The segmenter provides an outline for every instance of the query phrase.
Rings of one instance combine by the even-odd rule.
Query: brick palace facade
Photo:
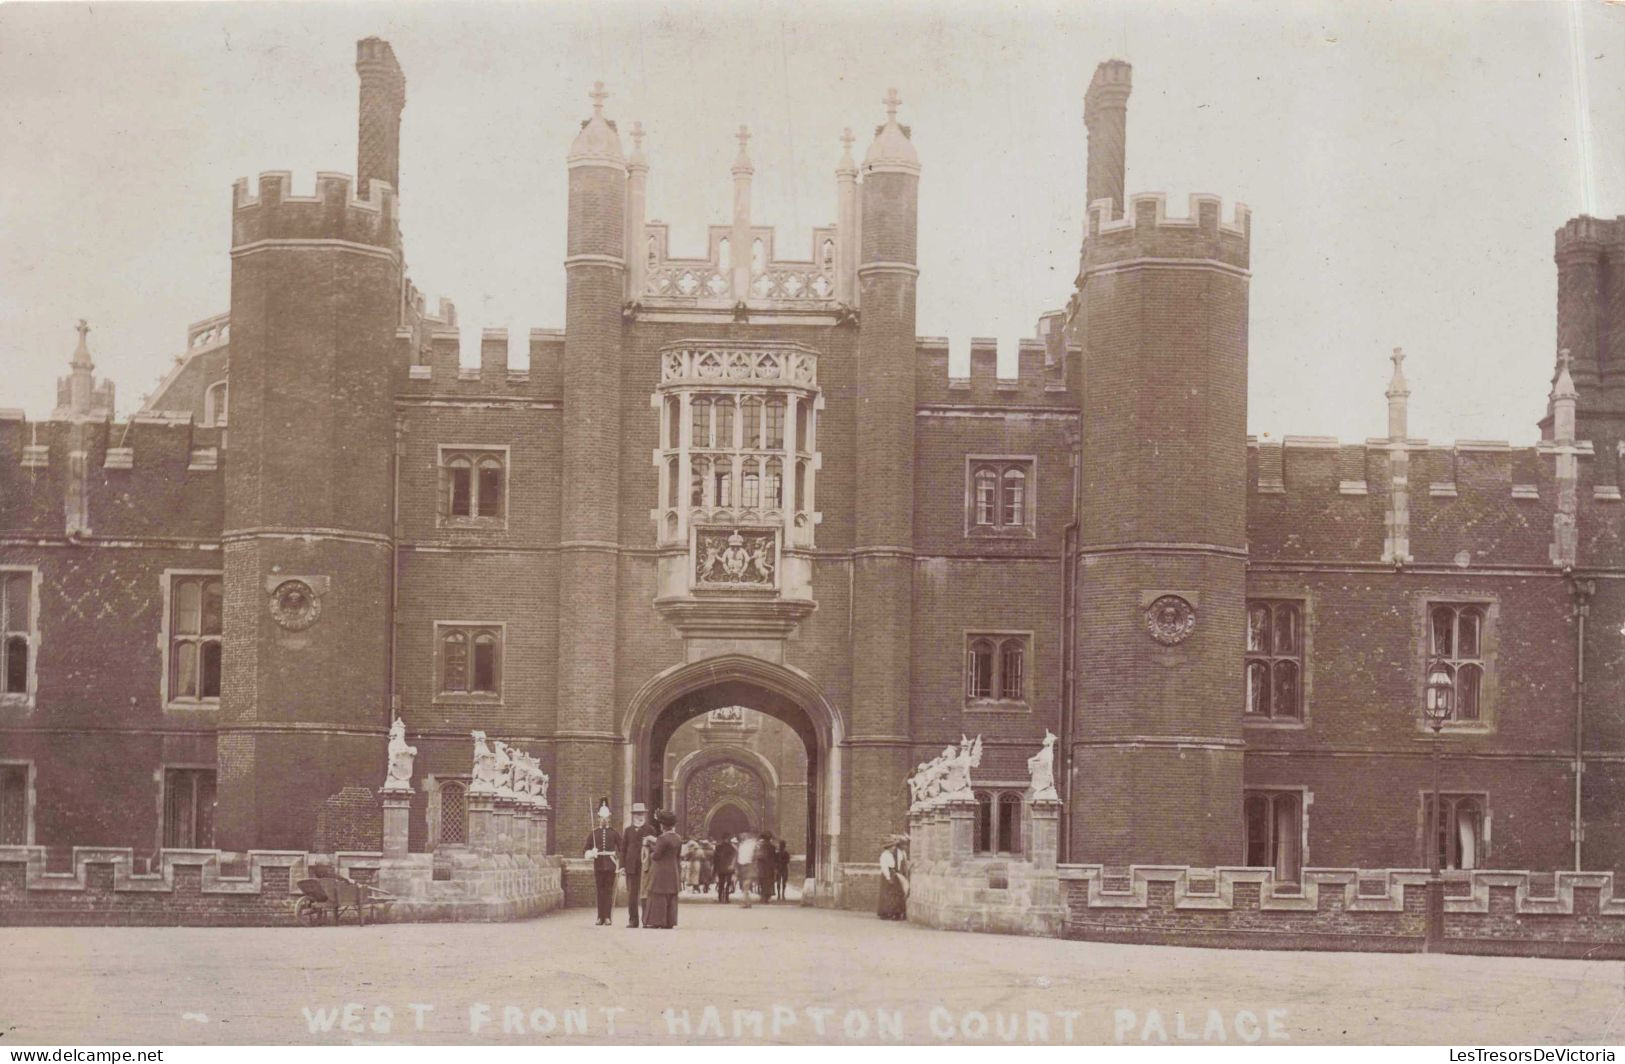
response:
[[[1362,442],[1246,436],[1250,230],[1248,209],[1193,196],[1187,211],[1123,189],[1129,66],[1102,63],[1086,95],[1088,220],[1075,289],[1020,347],[1015,376],[999,376],[993,342],[973,340],[968,378],[950,376],[946,340],[916,335],[918,158],[895,97],[859,161],[850,137],[835,170],[836,218],[812,234],[812,259],[789,259],[753,215],[747,137],[732,168],[734,215],[686,258],[644,214],[650,171],[639,127],[617,128],[600,89],[570,148],[564,327],[530,332],[528,370],[508,367],[506,332],[487,330],[478,367],[461,367],[455,308],[429,307],[408,279],[396,198],[405,79],[388,43],[359,41],[359,172],[301,182],[270,172],[233,190],[230,312],[192,326],[184,355],[138,414],[116,422],[111,384],[97,381],[84,328],[50,420],[0,410],[0,844],[299,850],[343,848],[345,819],[384,778],[386,731],[399,714],[418,753],[410,831],[413,851],[459,844],[474,728],[538,756],[552,780],[554,852],[574,853],[594,799],[676,801],[668,740],[690,719],[728,727],[738,706],[785,724],[806,750],[776,815],[822,888],[856,875],[907,819],[907,774],[963,735],[983,736],[975,846],[992,854],[1020,848],[1027,757],[1055,732],[1062,862],[1268,867],[1289,881],[1304,867],[1423,868],[1434,845],[1448,868],[1625,869],[1625,501],[1625,221],[1577,217],[1557,230],[1558,311],[1551,395],[1529,401],[1537,444],[1413,439],[1402,353],[1394,352],[1386,436]],[[1421,715],[1426,676],[1442,669],[1455,689],[1455,716],[1444,726],[1439,831],[1428,837],[1432,735]],[[704,748],[720,785],[752,786]],[[763,782],[780,769],[740,759]]]

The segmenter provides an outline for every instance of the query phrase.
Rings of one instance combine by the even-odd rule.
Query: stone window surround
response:
[[[1313,663],[1313,634],[1316,611],[1316,597],[1312,593],[1304,592],[1273,593],[1268,591],[1261,591],[1256,594],[1249,592],[1245,599],[1244,610],[1259,602],[1296,604],[1299,608],[1299,666],[1298,689],[1299,713],[1295,718],[1270,717],[1262,718],[1246,712],[1245,701],[1242,709],[1243,725],[1248,728],[1282,730],[1303,730],[1308,728],[1311,718],[1314,668]],[[1245,686],[1246,653],[1244,650],[1244,700]]]
[[[1441,798],[1446,802],[1462,799],[1471,799],[1477,802],[1481,816],[1477,841],[1478,851],[1475,857],[1475,867],[1481,869],[1490,867],[1489,858],[1491,851],[1493,815],[1488,791],[1441,789]],[[1416,827],[1416,844],[1422,868],[1430,868],[1429,845],[1436,845],[1436,837],[1430,841],[1428,832],[1429,808],[1432,801],[1432,789],[1429,785],[1418,790],[1418,817]],[[1444,872],[1453,870],[1446,867],[1441,860],[1441,868]]]
[[[506,622],[462,620],[438,620],[433,622],[432,670],[433,696],[431,701],[436,704],[465,704],[504,705],[504,676],[506,660]],[[444,676],[443,639],[447,629],[494,631],[497,635],[495,669],[496,692],[469,691],[455,692],[443,690]],[[472,683],[473,659],[471,643],[467,665]]]
[[[167,790],[169,772],[173,770],[193,772],[207,772],[216,775],[216,786],[218,795],[218,777],[216,765],[202,762],[189,761],[165,762],[160,764],[155,774],[156,790],[155,806],[156,818],[153,853],[157,854],[168,848],[164,844],[166,822]]]
[[[972,835],[972,852],[979,856],[1020,858],[1025,856],[1025,840],[1022,836],[1026,805],[1025,792],[1031,781],[990,781],[973,785],[977,797],[977,812]],[[1000,829],[999,802],[1014,797],[1016,812],[1009,831],[1014,834],[1018,849],[1011,850],[1010,841]],[[990,843],[989,849],[981,848],[984,806],[979,799],[984,795],[989,798],[985,823]]]
[[[442,444],[437,445],[436,524],[438,528],[458,530],[505,530],[508,526],[512,483],[511,446],[503,444]],[[500,461],[502,474],[502,499],[498,515],[478,516],[478,466],[480,458],[495,457]],[[450,501],[451,482],[449,462],[458,457],[468,457],[474,464],[475,473],[471,476],[470,515],[452,515]]]
[[[465,806],[464,842],[460,844],[440,842],[443,810],[442,789],[448,784],[456,784],[463,788],[465,799],[472,782],[471,774],[437,773],[427,776],[425,820],[426,824],[425,849],[432,852],[438,849],[466,849],[468,845],[467,838],[468,831],[466,805]]]
[[[35,764],[31,759],[0,759],[0,768],[22,768],[24,772],[24,813],[25,835],[23,845],[33,846],[36,842],[35,830],[36,790],[35,784],[36,774]]]
[[[229,382],[224,379],[209,386],[204,392],[204,404],[203,427],[227,428],[229,420]]]
[[[965,710],[969,712],[1008,712],[1031,713],[1033,679],[1035,671],[1033,630],[964,629],[963,636],[962,690]],[[986,638],[994,643],[992,698],[976,698],[971,696],[972,647],[975,641]],[[1018,699],[1007,699],[1000,697],[1002,682],[1002,644],[1013,637],[1022,641],[1023,657],[1022,698]]]
[[[1416,732],[1430,738],[1433,734],[1423,712],[1429,667],[1434,659],[1431,653],[1431,615],[1435,606],[1476,606],[1482,610],[1483,620],[1480,636],[1480,658],[1482,669],[1478,719],[1462,721],[1454,718],[1444,723],[1441,734],[1462,733],[1490,733],[1496,730],[1498,703],[1497,663],[1500,601],[1494,594],[1459,594],[1427,591],[1415,594],[1413,604],[1414,628],[1413,632],[1414,690],[1411,714]]]
[[[1310,867],[1309,827],[1310,813],[1314,799],[1313,791],[1306,785],[1256,785],[1244,787],[1243,796],[1243,849],[1237,864],[1246,867],[1247,853],[1245,802],[1249,796],[1256,794],[1274,796],[1285,792],[1297,796],[1298,847],[1297,858],[1298,881],[1301,885],[1303,869]],[[1290,888],[1290,884],[1283,882],[1283,886]]]
[[[219,697],[175,699],[171,697],[170,686],[172,638],[171,628],[173,584],[176,578],[197,577],[216,577],[224,581],[223,571],[218,569],[171,568],[163,570],[160,576],[162,604],[158,642],[161,663],[160,680],[160,701],[165,709],[181,711],[204,710],[212,711],[218,709],[220,702]],[[222,645],[222,684],[225,670]]]
[[[1006,454],[972,453],[965,456],[964,533],[966,537],[995,537],[1036,538],[1037,488],[1037,454]],[[977,519],[976,475],[980,468],[993,468],[998,476],[998,489],[994,510],[995,522],[991,525],[978,524]],[[1004,505],[1004,473],[1013,468],[1021,469],[1025,482],[1022,521],[1019,525],[1003,525]]]
[[[19,572],[29,576],[29,626],[26,634],[28,641],[28,655],[25,691],[0,694],[0,707],[32,709],[36,706],[38,675],[38,660],[42,641],[41,634],[40,601],[42,586],[40,567],[33,565],[2,565],[0,569],[0,579]],[[0,635],[16,634],[7,632]]]

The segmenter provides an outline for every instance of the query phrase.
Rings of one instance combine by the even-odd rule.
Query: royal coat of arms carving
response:
[[[695,586],[702,588],[747,588],[770,589],[777,586],[777,535],[771,531],[748,533],[737,530],[697,530],[695,552]]]

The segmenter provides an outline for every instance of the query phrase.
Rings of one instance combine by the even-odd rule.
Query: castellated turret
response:
[[[856,474],[853,612],[854,629],[873,635],[853,663],[852,729],[855,734],[882,736],[910,735],[911,652],[914,510],[894,501],[914,498],[918,188],[921,166],[907,127],[896,121],[901,98],[891,89],[883,101],[888,113],[862,161],[857,282],[861,311],[856,372]],[[894,799],[895,806],[865,820],[872,825],[902,822],[907,814],[903,781],[910,765],[906,745],[868,742],[853,751],[853,774],[878,782],[873,794]],[[850,842],[854,853],[875,852],[885,840],[857,833]]]
[[[1570,351],[1573,386],[1577,394],[1575,438],[1593,442],[1598,483],[1617,483],[1625,461],[1619,452],[1625,437],[1625,215],[1613,220],[1581,216],[1570,220],[1555,233],[1555,257],[1558,268],[1557,349]],[[1543,438],[1553,439],[1551,410],[1541,424]]]
[[[216,843],[230,849],[308,847],[322,802],[347,787],[372,787],[383,774],[382,751],[389,721],[394,426],[392,357],[401,316],[402,264],[394,186],[395,148],[362,149],[364,196],[347,175],[317,174],[314,194],[297,194],[288,174],[264,173],[252,193],[244,180],[234,187],[231,258],[231,457],[225,473],[223,656],[232,663],[222,691],[218,736],[219,781]],[[362,41],[367,66],[399,69],[386,42]],[[364,110],[368,105],[367,79],[378,71],[362,69]],[[321,639],[304,634],[320,618]],[[396,144],[399,133],[385,128],[385,140]]]
[[[555,829],[567,838],[590,831],[590,819],[577,811],[590,810],[593,796],[610,793],[613,748],[606,740],[616,728],[613,670],[605,667],[605,651],[615,645],[619,494],[602,486],[619,484],[621,431],[622,308],[625,297],[627,166],[617,128],[603,113],[607,95],[601,82],[592,91],[593,110],[569,148],[563,401],[562,464],[568,470],[594,470],[593,476],[563,476],[560,504],[560,541],[569,561],[560,566],[558,696],[560,737],[556,748],[557,808],[563,811]]]
[[[1103,63],[1091,88],[1089,188],[1101,196],[1090,204],[1069,333],[1083,348],[1082,457],[1077,593],[1079,678],[1074,708],[1073,793],[1090,794],[1090,809],[1071,820],[1072,860],[1107,863],[1229,864],[1242,852],[1242,655],[1245,608],[1249,217],[1242,205],[1227,222],[1216,197],[1192,196],[1187,217],[1168,217],[1162,195],[1131,196],[1121,216],[1114,196],[1120,187],[1122,128],[1102,138],[1096,123],[1122,117],[1130,75],[1126,63]],[[1104,87],[1114,95],[1112,109],[1097,101]]]

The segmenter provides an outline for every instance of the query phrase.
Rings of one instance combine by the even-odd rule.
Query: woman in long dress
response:
[[[674,829],[675,815],[662,810],[657,816],[657,821],[664,830],[654,843],[652,858],[653,869],[648,910],[645,925],[654,928],[675,928],[677,924],[677,909],[678,895],[681,885],[679,867],[682,843]]]
[[[688,839],[683,845],[682,853],[683,875],[683,887],[690,892],[695,892],[699,891],[700,875],[700,857],[701,851],[699,843],[692,839]]]
[[[902,920],[906,918],[906,901],[908,882],[907,836],[893,835],[879,858],[881,876],[877,914],[883,920]]]

